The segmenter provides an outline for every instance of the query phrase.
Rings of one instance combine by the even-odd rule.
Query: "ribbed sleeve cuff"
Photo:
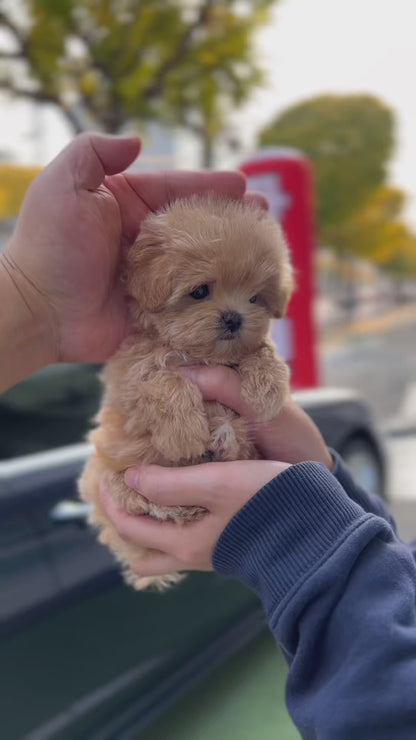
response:
[[[356,483],[341,457],[336,451],[330,448],[329,450],[333,459],[334,466],[332,472],[350,498],[354,501],[366,511],[382,517],[388,522],[395,532],[397,532],[397,527],[392,515],[380,497],[374,494],[369,493],[364,490]]]
[[[371,516],[356,503],[350,499],[333,475],[321,463],[305,462],[291,466],[261,489],[234,517],[221,535],[214,552],[213,563],[216,572],[236,577],[252,589],[259,595],[268,614],[272,613],[291,590],[296,586],[351,533]]]

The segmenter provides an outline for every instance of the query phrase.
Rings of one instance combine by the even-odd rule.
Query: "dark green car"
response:
[[[97,366],[52,366],[33,376],[0,398],[0,640],[2,740],[44,740],[48,738],[90,740],[131,738],[201,740],[221,737],[245,739],[277,737],[286,740],[299,737],[286,715],[283,701],[284,663],[266,630],[261,607],[254,595],[236,582],[208,574],[189,575],[181,585],[165,593],[138,593],[123,586],[115,562],[87,528],[85,505],[76,500],[76,479],[89,450],[82,440],[98,402]],[[315,420],[329,444],[348,456],[367,487],[384,490],[384,458],[366,405],[351,393],[324,389],[300,393],[297,398]]]

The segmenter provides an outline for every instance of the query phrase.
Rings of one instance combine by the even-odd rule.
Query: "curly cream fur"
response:
[[[111,548],[122,565],[126,581],[138,588],[152,586],[163,588],[180,580],[182,574],[174,573],[152,578],[142,578],[128,567],[138,553],[136,547],[120,538],[101,507],[98,494],[100,480],[104,481],[120,506],[132,514],[146,513],[157,518],[185,522],[205,514],[201,508],[177,506],[163,507],[152,504],[124,483],[125,469],[140,462],[168,466],[189,465],[210,459],[218,460],[255,459],[258,454],[250,438],[245,420],[217,402],[204,402],[197,387],[177,371],[180,365],[203,363],[231,365],[241,376],[243,396],[255,411],[258,419],[270,419],[278,413],[288,393],[289,373],[287,366],[277,355],[268,337],[270,318],[283,316],[293,285],[292,271],[286,246],[279,227],[266,213],[254,205],[207,195],[174,202],[159,213],[149,215],[142,225],[139,236],[127,254],[124,274],[134,331],[107,364],[103,373],[104,397],[90,439],[95,446],[95,452],[88,462],[79,481],[80,496],[94,505],[91,521],[100,531],[100,540]],[[242,319],[241,329],[231,336],[225,336],[220,317],[227,311],[237,311]],[[209,297],[195,301],[189,294],[200,285],[209,285]]]

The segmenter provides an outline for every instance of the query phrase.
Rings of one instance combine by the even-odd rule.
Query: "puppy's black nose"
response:
[[[221,315],[221,323],[224,329],[225,329],[229,332],[233,333],[237,332],[240,328],[242,324],[242,316],[238,312],[234,311],[228,311]]]

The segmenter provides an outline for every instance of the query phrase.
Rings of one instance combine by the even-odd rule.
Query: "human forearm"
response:
[[[54,332],[47,310],[43,308],[36,293],[36,289],[22,279],[12,262],[3,254],[0,258],[0,292],[2,309],[0,313],[0,392],[4,391],[40,368],[54,361]]]
[[[221,536],[214,557],[214,567],[221,572],[236,576],[258,593],[266,610],[271,628],[289,663],[287,691],[288,708],[303,737],[324,740],[335,738],[411,738],[416,724],[416,706],[413,700],[413,686],[416,673],[416,569],[410,548],[398,541],[386,521],[365,511],[352,500],[323,466],[305,462],[287,470],[264,487],[234,518]]]

